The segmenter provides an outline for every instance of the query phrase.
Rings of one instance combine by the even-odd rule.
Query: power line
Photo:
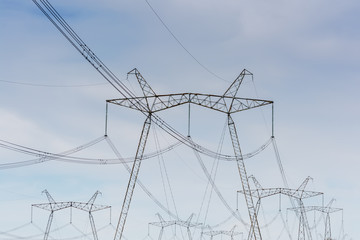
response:
[[[231,82],[219,76],[212,71],[203,64],[188,50],[176,36],[166,24],[160,16],[155,10],[149,2],[148,0],[144,0],[161,23],[170,34],[175,40],[193,59],[195,61],[204,69],[209,73],[217,78],[226,82]]]
[[[102,85],[106,85],[109,83],[103,83],[85,84],[72,84],[66,85],[48,84],[42,84],[30,83],[26,82],[12,81],[4,80],[0,79],[0,83],[1,82],[12,84],[29,86],[34,87],[42,87],[59,88],[70,88],[85,87],[89,87]]]

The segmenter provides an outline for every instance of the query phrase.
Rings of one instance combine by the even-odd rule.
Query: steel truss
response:
[[[185,103],[174,96],[168,100],[166,105],[166,101],[158,97],[136,69],[129,73],[135,74],[144,93],[144,99],[136,97],[96,55],[79,36],[67,23],[50,3],[46,0],[33,0],[34,3],[54,25],[59,31],[86,60],[124,97],[124,106],[138,110],[146,115],[148,123],[145,122],[142,135],[140,139],[136,159],[133,166],[133,174],[130,176],[129,183],[114,240],[121,239],[123,229],[134,189],[143,151],[145,147],[148,131],[152,117],[153,122],[176,139],[180,140],[190,147],[199,147],[177,131],[155,114],[154,110],[160,111],[177,105]],[[195,103],[201,106],[224,112],[229,115],[229,121],[231,121],[230,114],[241,111],[274,103],[271,101],[248,99],[239,100],[235,97],[243,80],[246,75],[252,75],[249,71],[243,70],[223,96],[214,96],[194,94],[186,94],[192,97],[187,99],[189,103]],[[258,240],[261,239],[260,230],[257,223],[256,216],[252,202],[252,197],[250,191],[247,194],[246,190],[250,190],[238,142],[234,142],[236,133],[234,125],[229,122],[229,129],[231,133],[234,149],[237,154],[236,159],[238,164],[239,172],[248,205],[250,219],[252,224],[256,227],[255,233]],[[178,99],[177,101],[173,101],[173,99]],[[148,100],[157,100],[152,102]]]
[[[230,236],[230,239],[233,240],[235,236],[243,234],[242,232],[237,232],[235,231],[236,225],[229,231],[221,230],[213,231],[215,230],[213,230],[205,232],[202,233],[205,235],[211,236],[210,237],[211,240],[214,238],[214,236],[221,235],[225,235]]]
[[[322,192],[310,191],[305,190],[306,185],[311,178],[307,177],[297,189],[283,188],[263,188],[257,180],[253,175],[248,177],[252,179],[257,189],[251,189],[251,195],[257,198],[255,210],[256,214],[258,214],[261,202],[261,199],[272,196],[277,195],[285,195],[289,197],[297,200],[299,205],[299,217],[300,219],[299,224],[299,228],[298,239],[305,239],[305,228],[308,232],[309,237],[311,240],[311,235],[306,215],[306,210],[303,204],[303,199],[310,198],[324,194]],[[252,226],[250,229],[249,240],[252,239],[252,233],[254,230]],[[245,192],[240,190],[238,193],[243,193]]]
[[[327,206],[307,206],[301,209],[302,208],[290,208],[287,210],[297,211],[295,212],[302,211],[308,212],[311,211],[317,211],[326,214],[325,219],[325,227],[324,240],[333,240],[332,236],[331,235],[331,230],[330,213],[333,213],[344,210],[341,208],[332,208],[331,206],[334,200],[335,199],[331,200]]]
[[[193,215],[193,214],[185,221],[178,220],[170,221],[165,221],[159,213],[155,214],[157,215],[160,221],[158,222],[152,222],[148,224],[153,225],[161,228],[158,239],[161,240],[163,234],[164,228],[175,225],[176,227],[176,225],[184,227],[187,229],[188,237],[189,240],[192,240],[192,236],[190,230],[190,228],[195,227],[202,225],[202,223],[193,223],[191,222]]]
[[[94,204],[97,196],[102,193],[97,190],[88,202],[76,202],[72,201],[66,202],[56,202],[52,197],[46,189],[42,192],[45,193],[48,199],[49,203],[33,204],[31,206],[45,210],[50,212],[49,217],[44,236],[44,240],[48,239],[53,218],[54,212],[69,208],[75,208],[83,211],[88,212],[94,240],[98,240],[98,238],[94,220],[92,212],[98,211],[106,209],[111,209],[111,206]]]
[[[152,117],[154,113],[185,104],[194,104],[227,114],[228,120],[228,126],[234,151],[240,178],[243,188],[248,210],[251,225],[254,230],[253,235],[253,239],[257,240],[261,240],[261,235],[251,191],[248,181],[246,170],[234,121],[231,116],[231,114],[267,105],[273,104],[273,102],[268,100],[251,99],[247,98],[241,98],[235,97],[243,80],[246,75],[253,75],[249,72],[245,68],[225,92],[223,95],[211,95],[195,93],[185,93],[177,94],[157,95],[136,68],[131,71],[127,74],[135,74],[143,93],[143,97],[135,97],[106,100],[109,103],[140,111],[147,116],[140,139],[136,156],[133,166],[125,196],[121,213],[115,235],[115,240],[121,239],[135,186],[150,127]],[[191,141],[186,140],[188,146],[198,149],[199,147]]]

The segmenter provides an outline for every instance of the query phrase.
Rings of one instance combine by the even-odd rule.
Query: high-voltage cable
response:
[[[210,174],[207,169],[200,156],[196,151],[195,154],[195,155],[204,173],[212,187],[212,188],[216,193],[223,204],[226,208],[232,215],[234,217],[240,221],[244,226],[249,226],[249,224],[245,221],[243,219],[239,213],[239,212],[233,210],[227,202],[216,185]]]
[[[39,0],[46,9],[41,6],[37,0],[32,0],[38,7],[63,35],[79,52],[120,94],[126,98],[127,102],[127,107],[138,110],[146,116],[146,120],[143,127],[143,131],[139,141],[138,148],[129,182],[124,200],[119,222],[114,239],[117,240],[121,239],[123,230],[140,166],[141,160],[147,139],[148,131],[151,122],[153,122],[170,135],[192,148],[199,148],[194,143],[189,141],[187,137],[180,133],[161,118],[153,111],[154,101],[150,108],[147,97],[151,92],[147,85],[141,85],[141,75],[135,72],[144,93],[146,103],[141,101],[141,99],[135,96],[104,64],[90,49],[65,21],[47,0]],[[245,75],[250,75],[251,73],[244,69],[234,82],[220,99],[215,102],[215,105],[206,105],[212,102],[206,101],[203,106],[214,110],[223,111],[228,115],[229,122],[228,124],[240,177],[244,192],[251,224],[255,226],[254,233],[254,239],[261,240],[261,235],[257,220],[251,193],[247,192],[249,188],[245,167],[242,157],[235,126],[230,115],[235,111],[242,111],[257,107],[273,104],[273,102],[264,100],[254,99],[247,99],[243,102],[235,97],[239,87]],[[195,95],[196,104],[201,105],[204,103],[197,101],[199,97],[203,98],[203,95]],[[193,99],[188,99],[189,104]],[[210,98],[207,94],[206,98]],[[177,102],[174,106],[178,106]],[[161,99],[156,99],[161,102]]]
[[[129,107],[133,108],[138,110],[146,115],[148,111],[146,104],[140,101],[126,86],[121,80],[117,78],[115,74],[108,69],[107,67],[95,54],[75,32],[66,22],[47,0],[40,0],[40,1],[44,7],[36,0],[32,0],[37,6],[44,14],[54,25],[60,32],[75,48],[108,82],[123,96],[129,101]],[[190,147],[195,148],[199,148],[199,150],[203,150],[198,145],[193,142],[189,142],[186,136],[180,133],[163,120],[157,115],[153,113],[153,122],[173,137],[184,143]],[[272,104],[272,101],[268,101],[267,100],[268,104]],[[242,76],[243,78],[243,71],[238,78]],[[247,71],[244,75],[249,75]]]
[[[0,164],[0,170],[3,169],[22,167],[37,164],[42,163],[53,160],[67,162],[71,163],[90,164],[97,164],[101,165],[114,164],[121,164],[131,162],[133,162],[134,157],[121,158],[121,162],[118,157],[113,159],[103,158],[91,158],[68,156],[71,154],[78,152],[94,145],[98,143],[109,136],[105,136],[97,139],[88,143],[62,153],[54,153],[46,152],[39,150],[35,149],[8,142],[5,143],[0,143],[0,147],[2,147],[13,151],[18,152],[29,155],[35,156],[39,156],[39,158],[16,162],[10,163],[6,163]],[[143,159],[149,159],[154,157],[158,155],[172,150],[183,143],[177,142],[165,148],[158,151],[149,153],[144,155]],[[0,140],[0,142],[4,142],[6,141]]]
[[[59,154],[55,154],[38,150],[31,148],[12,143],[2,140],[0,140],[0,147],[1,147],[12,150],[18,152],[35,156],[39,157],[40,158],[25,161],[17,162],[12,163],[0,164],[0,169],[4,169],[17,167],[21,167],[36,164],[41,163],[59,158],[63,157],[64,158],[69,157],[66,155],[69,155],[80,151],[96,144],[100,142],[105,139],[105,135],[101,137],[97,138],[87,143]]]
[[[200,218],[200,216],[205,200],[208,190],[210,187],[210,191],[208,200],[204,216],[203,222],[206,223],[207,218],[210,206],[211,198],[212,200],[213,188],[209,186],[211,186],[210,180],[208,180],[203,198],[198,215],[197,222]],[[219,159],[217,158],[215,159],[214,160],[211,169],[210,175],[211,179],[216,179],[219,161]],[[219,154],[222,150],[227,124],[225,123],[223,128],[219,143],[217,149],[217,151]],[[228,218],[231,219],[232,217],[232,213],[231,216]],[[191,137],[189,133],[189,138]]]
[[[166,203],[169,210],[168,196],[167,198],[166,190],[166,186],[165,182],[166,182],[169,189],[171,200],[176,216],[176,219],[179,219],[179,215],[176,204],[173,190],[171,186],[169,175],[166,167],[165,162],[162,155],[158,155],[158,159],[160,170],[162,181],[163,186],[166,200]],[[159,140],[157,136],[157,132],[155,126],[153,126],[154,137],[155,143],[156,148],[160,149],[160,145]],[[182,236],[183,234],[182,229],[180,229],[181,231]]]
[[[71,163],[88,164],[104,165],[113,164],[118,164],[129,163],[134,161],[134,157],[127,157],[123,158],[121,157],[121,161],[119,161],[120,158],[96,158],[80,157],[68,156],[71,154],[82,150],[98,143],[108,136],[103,136],[88,143],[62,153],[52,153],[24,146],[6,141],[0,139],[0,147],[13,151],[25,154],[39,157],[39,158],[16,162],[10,163],[6,163],[0,164],[0,170],[5,169],[21,167],[42,163],[52,160],[67,162]],[[176,142],[163,149],[153,152],[148,153],[143,155],[143,160],[149,159],[172,150],[182,144],[182,142]],[[271,138],[262,145],[257,149],[249,153],[243,155],[243,159],[247,159],[251,158],[267,148],[270,143],[271,143],[272,139]],[[230,161],[234,161],[236,157],[228,155],[224,155],[224,159],[219,153],[217,156],[219,160]],[[200,153],[210,156],[205,152],[200,151]],[[199,152],[198,149],[194,149],[194,150]],[[205,149],[204,147],[201,148]]]
[[[224,81],[229,82],[229,81],[221,77],[216,74],[203,64],[187,49],[182,43],[179,39],[171,30],[167,25],[156,11],[149,2],[150,1],[146,0],[145,1],[157,18],[161,23],[174,39],[183,49],[183,50],[189,54],[189,56],[205,70],[212,75],[219,79]]]
[[[173,213],[167,208],[158,200],[156,198],[145,186],[140,180],[139,178],[137,181],[138,184],[149,197],[155,203],[165,212],[176,219],[178,219],[177,215]],[[120,154],[113,143],[108,137],[107,140],[107,141],[114,153],[118,156],[120,156]],[[123,165],[129,173],[130,175],[131,173],[131,168],[126,164],[128,163],[124,163]],[[120,160],[122,159],[120,158],[119,158]]]

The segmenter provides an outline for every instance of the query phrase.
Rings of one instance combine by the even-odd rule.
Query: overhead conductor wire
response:
[[[163,158],[162,154],[159,154],[158,157],[159,163],[161,168],[161,164],[162,162],[162,167],[164,171],[164,174],[161,172],[161,176],[165,175],[166,182],[168,186],[171,198],[172,203],[178,220],[179,218],[180,220],[179,216],[175,200],[174,194],[172,189],[168,172]],[[151,127],[153,128],[155,143],[157,149],[160,149],[160,145],[158,137],[155,126]],[[184,234],[182,228],[180,228],[182,238],[184,238]],[[162,179],[163,181],[165,180],[163,179]],[[164,181],[163,184],[165,184]],[[175,231],[174,234],[176,234]],[[161,171],[161,169],[159,170]]]
[[[212,71],[199,61],[182,43],[171,30],[163,20],[157,12],[152,6],[149,2],[150,1],[146,0],[145,1],[151,10],[164,27],[170,34],[174,39],[189,55],[192,59],[196,62],[204,69],[209,73],[219,79],[224,81],[229,82],[229,81],[219,76]]]
[[[57,88],[71,88],[86,87],[90,87],[102,85],[106,85],[109,83],[103,83],[85,84],[77,84],[65,85],[47,84],[39,84],[23,82],[14,81],[2,80],[0,78],[0,82],[3,82],[11,84],[21,85],[35,87],[40,87]]]
[[[85,43],[74,31],[65,21],[47,0],[39,0],[44,6],[47,10],[47,11],[41,6],[37,0],[32,0],[44,14],[85,59],[108,81],[120,94],[129,100],[131,105],[142,113],[147,116],[148,110],[146,105],[138,99],[136,97],[126,86],[123,82],[121,82],[111,70],[106,67],[106,66]],[[210,151],[201,147],[179,132],[158,116],[157,114],[153,113],[152,116],[152,121],[171,136],[177,139],[185,144],[190,147],[198,149],[198,151],[208,154],[215,154]],[[223,156],[225,158],[227,157]]]

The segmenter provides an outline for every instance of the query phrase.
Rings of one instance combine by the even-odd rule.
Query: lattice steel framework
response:
[[[331,235],[331,229],[330,214],[333,213],[344,210],[341,208],[332,208],[331,206],[334,200],[335,199],[331,200],[327,206],[307,206],[302,209],[300,208],[290,208],[287,210],[297,211],[295,212],[303,211],[307,212],[312,211],[317,211],[325,214],[325,227],[324,240],[334,240]]]
[[[72,201],[66,202],[56,202],[46,189],[42,192],[45,193],[48,199],[49,203],[33,204],[31,206],[45,210],[50,212],[49,217],[44,236],[44,240],[48,239],[52,222],[54,216],[54,212],[69,208],[75,208],[83,211],[88,212],[94,240],[98,240],[98,238],[94,220],[92,212],[98,211],[106,209],[111,209],[111,206],[94,204],[97,196],[102,193],[97,190],[88,202],[76,202]]]
[[[254,238],[258,240],[261,239],[261,235],[249,186],[237,136],[235,125],[231,117],[232,113],[266,105],[274,103],[271,101],[252,99],[240,99],[235,97],[245,75],[252,75],[249,71],[243,70],[234,82],[224,94],[220,96],[207,95],[191,93],[176,95],[166,95],[167,101],[154,93],[150,86],[146,82],[139,72],[135,69],[130,73],[135,74],[144,93],[144,98],[136,97],[132,91],[104,64],[88,46],[73,29],[47,0],[32,0],[36,5],[59,31],[80,54],[98,71],[100,75],[116,89],[124,98],[117,100],[119,105],[135,109],[145,114],[147,118],[144,124],[137,151],[136,160],[134,163],[122,209],[114,240],[119,240],[121,238],[136,181],[141,159],[146,143],[149,126],[152,121],[162,129],[178,140],[182,141],[190,147],[198,147],[191,140],[177,131],[159,117],[156,112],[172,107],[180,105],[186,102],[195,104],[226,113],[228,116],[228,124],[231,137],[233,144],[239,171],[240,177],[248,206],[248,210],[251,223],[254,227]],[[111,102],[116,103],[116,99]]]
[[[157,95],[136,68],[131,71],[127,74],[135,74],[143,93],[143,97],[138,97],[114,99],[107,100],[107,102],[139,111],[147,115],[147,118],[144,124],[143,129],[138,146],[136,157],[133,166],[123,204],[115,236],[116,240],[121,239],[129,209],[133,193],[140,168],[142,156],[144,151],[152,117],[154,113],[185,104],[193,104],[224,113],[228,116],[228,126],[232,143],[238,170],[247,206],[251,224],[253,231],[253,239],[257,240],[261,240],[261,235],[256,212],[247,176],[245,165],[242,154],[235,124],[231,115],[238,112],[273,104],[273,102],[268,100],[251,99],[247,98],[238,98],[236,95],[243,80],[246,75],[253,75],[249,72],[245,68],[225,92],[223,95],[213,95],[194,93],[185,93],[177,94]],[[199,148],[195,145],[190,144],[190,147]],[[143,106],[146,106],[145,110]]]
[[[253,181],[257,189],[250,190],[252,196],[256,197],[258,199],[255,208],[256,214],[258,214],[261,202],[261,199],[272,196],[281,194],[296,199],[299,205],[299,219],[300,217],[299,226],[298,239],[305,239],[305,230],[306,230],[310,239],[311,239],[311,235],[306,215],[306,210],[302,200],[308,198],[318,196],[323,194],[322,192],[310,191],[304,190],[307,184],[311,177],[307,177],[297,189],[283,188],[263,188],[257,180],[253,175],[249,176]],[[251,227],[248,239],[252,239],[253,226]],[[240,190],[239,193],[243,193],[245,192]]]
[[[187,229],[188,237],[189,240],[192,240],[192,236],[189,228],[198,227],[203,224],[201,223],[195,223],[191,222],[192,218],[193,218],[193,214],[185,221],[180,220],[166,221],[165,221],[159,213],[155,214],[157,215],[160,221],[158,222],[152,222],[148,224],[153,225],[161,228],[160,231],[158,239],[161,240],[163,235],[164,229],[167,227],[175,225],[175,226],[179,226],[184,227]]]
[[[241,232],[237,232],[235,231],[236,225],[229,231],[223,230],[213,230],[205,232],[202,233],[205,235],[211,236],[210,237],[211,240],[216,236],[219,235],[223,235],[230,236],[230,239],[233,240],[234,238],[234,236],[240,235],[244,234]]]

